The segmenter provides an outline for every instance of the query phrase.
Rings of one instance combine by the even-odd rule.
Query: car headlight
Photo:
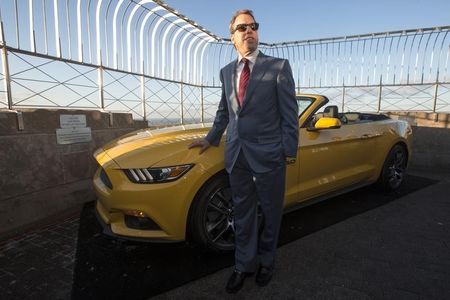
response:
[[[166,182],[173,181],[179,178],[192,168],[195,165],[191,164],[186,165],[182,165],[165,167],[153,168],[124,169],[124,171],[127,176],[132,182],[137,183],[161,183]]]

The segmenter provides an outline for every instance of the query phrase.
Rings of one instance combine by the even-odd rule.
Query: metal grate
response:
[[[76,66],[72,64],[52,59],[39,57],[23,54],[13,52],[9,52],[10,75],[11,83],[11,90],[13,101],[13,105],[17,107],[58,107],[81,108],[100,108],[98,93],[97,74],[95,68],[84,66]]]
[[[109,111],[118,112],[130,112],[135,119],[142,119],[144,115],[142,105],[141,88],[140,77],[137,75],[109,70],[104,70],[104,87],[103,92],[104,96],[104,109]]]
[[[146,107],[147,119],[151,125],[181,124],[181,107],[180,88],[180,84],[166,81],[151,79],[147,79],[145,82],[145,95],[146,99],[145,103]]]

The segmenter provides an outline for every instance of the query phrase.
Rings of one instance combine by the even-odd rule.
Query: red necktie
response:
[[[250,75],[249,60],[245,58],[242,58],[241,62],[244,62],[244,67],[241,73],[239,83],[239,87],[238,98],[240,106],[242,107],[244,100],[245,92],[248,85],[248,83]]]

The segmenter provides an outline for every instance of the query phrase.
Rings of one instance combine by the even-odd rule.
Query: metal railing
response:
[[[28,0],[1,0],[0,5],[1,32],[0,41],[1,60],[0,65],[0,108],[13,109],[29,107],[79,108],[131,112],[136,119],[144,119],[156,124],[208,121],[213,118],[220,95],[220,83],[218,79],[220,68],[237,57],[231,41],[216,36],[161,1],[144,0],[138,1],[126,0]],[[344,110],[376,111],[415,110],[438,112],[450,112],[450,70],[449,66],[450,44],[450,26],[366,34],[362,35],[269,44],[260,42],[260,49],[266,54],[289,59],[299,92],[324,94]]]

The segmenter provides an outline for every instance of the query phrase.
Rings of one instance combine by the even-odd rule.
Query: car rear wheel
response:
[[[233,209],[231,199],[231,191],[227,174],[221,174],[206,183],[195,199],[190,212],[188,223],[188,228],[191,238],[197,243],[212,250],[220,252],[234,250],[234,226]]]
[[[390,150],[384,163],[382,172],[379,181],[379,183],[384,190],[388,191],[392,191],[398,189],[404,180],[406,170],[407,162],[407,152],[404,146],[397,144]]]

